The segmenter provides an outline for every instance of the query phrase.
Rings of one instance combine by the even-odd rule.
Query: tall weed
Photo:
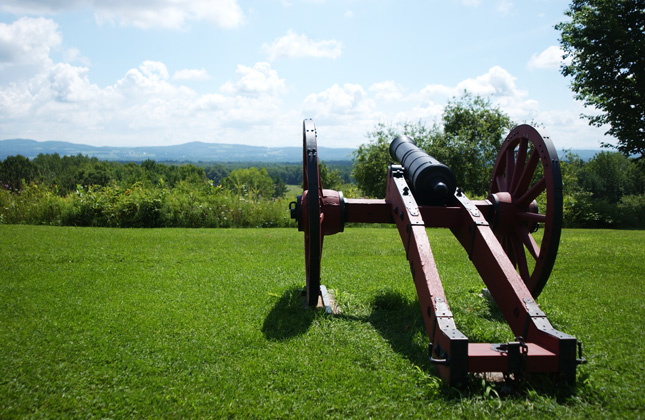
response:
[[[183,181],[174,187],[160,186],[153,187],[137,182],[126,188],[114,184],[102,187],[85,187],[78,185],[76,190],[63,197],[58,196],[52,189],[31,184],[18,193],[0,188],[0,223],[13,224],[41,224],[75,226],[151,228],[156,227],[223,228],[242,227],[286,227],[295,225],[288,214],[288,202],[283,199],[248,198],[209,183],[196,185]]]

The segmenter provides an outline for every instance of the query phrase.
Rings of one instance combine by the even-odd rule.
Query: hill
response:
[[[21,155],[31,159],[40,154],[76,155],[80,154],[98,158],[102,160],[139,162],[148,159],[157,161],[190,162],[302,162],[302,147],[268,147],[218,143],[192,142],[179,145],[165,146],[130,147],[99,147],[60,141],[39,141],[24,139],[0,140],[0,160],[4,160],[7,156]],[[353,148],[335,148],[319,147],[318,151],[321,160],[332,161],[351,161]]]
[[[25,139],[0,140],[0,161],[9,156],[21,155],[31,159],[40,154],[50,154],[57,153],[62,156],[85,155],[103,160],[140,162],[149,159],[161,162],[259,162],[273,163],[302,162],[302,148],[297,146],[289,147],[269,147],[229,144],[200,142],[196,141],[179,145],[165,146],[130,147],[102,147],[59,141],[38,141]],[[319,158],[324,161],[352,161],[353,148],[338,148],[318,147]],[[571,151],[585,161],[590,160],[601,150],[593,149],[572,149]],[[564,151],[559,151],[559,157],[564,158]]]

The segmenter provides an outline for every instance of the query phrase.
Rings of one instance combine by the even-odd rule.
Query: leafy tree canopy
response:
[[[232,171],[222,182],[222,186],[229,189],[238,195],[254,198],[262,197],[267,198],[271,198],[275,191],[274,182],[268,174],[266,168],[251,167],[247,169],[237,169]]]
[[[15,191],[21,189],[33,179],[36,171],[34,165],[29,160],[29,159],[21,155],[7,157],[4,162],[0,162],[0,184],[4,185],[5,187]]]
[[[457,179],[457,185],[466,191],[480,196],[487,192],[493,167],[502,143],[509,130],[515,125],[511,118],[498,108],[491,105],[490,100],[465,92],[461,98],[453,98],[446,106],[442,117],[443,123],[443,135],[434,136],[431,142],[424,147],[427,152],[451,168]]]
[[[563,75],[572,77],[571,87],[578,99],[584,101],[585,107],[593,107],[601,111],[601,115],[585,115],[591,125],[600,126],[607,124],[611,127],[606,133],[618,138],[618,150],[625,154],[638,155],[642,158],[645,148],[645,0],[573,0],[566,14],[572,20],[560,23],[554,27],[561,32],[561,42],[564,52],[564,57],[571,60],[570,64],[563,65],[561,69]]]
[[[319,164],[319,170],[320,182],[323,189],[340,190],[344,182],[344,181],[340,173],[337,169],[330,169],[322,160]]]

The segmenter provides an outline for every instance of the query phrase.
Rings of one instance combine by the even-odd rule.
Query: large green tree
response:
[[[561,44],[564,51],[564,58],[570,59],[570,64],[563,65],[561,69],[563,75],[572,77],[571,87],[578,99],[584,101],[585,106],[594,108],[602,112],[598,115],[585,115],[591,125],[600,126],[607,124],[611,127],[606,133],[618,139],[618,149],[625,154],[642,155],[645,150],[645,0],[573,0],[565,14],[572,20],[557,24],[555,28],[561,32]]]
[[[271,198],[275,191],[274,182],[268,174],[265,168],[251,167],[247,169],[237,169],[232,171],[222,182],[222,186],[229,189],[238,195],[247,197],[256,198],[262,197],[265,198]]]
[[[643,182],[645,174],[641,166],[619,153],[615,152],[601,152],[583,166],[578,172],[579,181],[583,189],[593,194],[594,199],[604,200],[612,204],[619,202],[622,197],[626,195],[639,195],[643,194],[645,186]]]
[[[355,165],[353,171],[353,175],[361,191],[368,196],[381,197],[385,196],[387,167],[392,160],[389,154],[389,144],[396,136],[404,134],[412,138],[419,147],[452,169],[457,179],[457,185],[467,192],[482,195],[486,193],[494,163],[504,137],[514,124],[508,115],[492,105],[488,99],[466,93],[460,97],[451,99],[443,110],[442,121],[443,128],[435,124],[429,127],[420,123],[407,123],[400,125],[392,125],[378,124],[375,130],[367,134],[369,142],[360,146],[354,153]]]
[[[432,142],[423,146],[427,152],[449,166],[455,174],[458,186],[470,193],[477,195],[483,195],[488,191],[492,170],[503,141],[509,130],[515,125],[511,118],[497,107],[492,105],[489,99],[465,93],[462,97],[452,99],[446,106],[442,117],[443,123],[443,135],[431,138]]]
[[[27,158],[21,155],[7,157],[4,162],[0,162],[0,184],[14,191],[18,191],[22,189],[34,179],[37,171],[32,162]]]
[[[319,162],[319,169],[320,183],[323,189],[339,190],[344,183],[339,171],[335,169],[331,169],[323,162]]]

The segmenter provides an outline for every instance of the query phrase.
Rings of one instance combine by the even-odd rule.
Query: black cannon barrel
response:
[[[441,205],[447,203],[454,194],[456,187],[456,179],[454,173],[445,165],[420,149],[416,145],[412,139],[404,135],[395,138],[390,144],[389,150],[391,157],[401,163],[404,168],[405,178],[411,186],[415,199],[419,204],[428,205]]]

